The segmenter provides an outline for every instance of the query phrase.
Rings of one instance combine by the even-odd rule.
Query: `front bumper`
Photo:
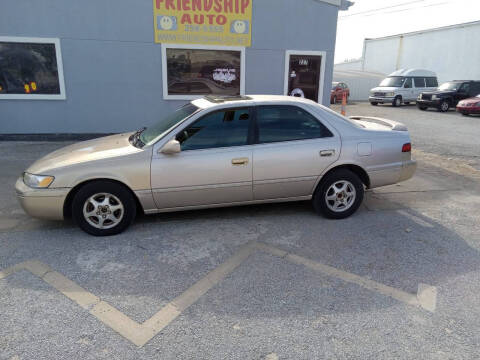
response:
[[[17,181],[15,187],[17,197],[22,207],[26,213],[33,217],[48,220],[63,220],[64,216],[63,211],[64,203],[67,195],[70,189],[64,188],[57,189],[53,188],[43,189],[33,189],[24,184],[22,176]]]
[[[417,168],[417,162],[414,160],[410,160],[404,162],[401,170],[399,182],[402,182],[411,179],[415,173]]]
[[[427,100],[417,99],[416,102],[418,107],[431,107],[438,108],[440,104],[440,99],[432,100]]]
[[[374,103],[373,102],[382,104],[389,103],[393,103],[393,102],[395,98],[393,97],[380,97],[370,96],[369,98],[369,102],[372,103]]]
[[[463,107],[457,106],[457,111],[464,114],[480,114],[480,108],[478,107]]]

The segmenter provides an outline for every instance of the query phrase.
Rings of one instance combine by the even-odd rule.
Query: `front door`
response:
[[[253,155],[254,160],[253,171],[254,200],[269,200],[307,197],[311,195],[318,178],[326,168],[338,159],[340,152],[340,139],[331,132],[315,117],[303,109],[296,106],[276,106],[258,106],[256,111],[257,137]]]
[[[318,102],[319,100],[319,95],[320,87],[319,89],[322,65],[322,56],[318,55],[297,55],[290,54],[289,57],[288,80],[288,95],[293,96],[306,98]]]
[[[237,203],[252,200],[252,147],[249,143],[249,137],[251,133],[251,112],[249,108],[229,109],[213,112],[206,115],[176,134],[176,138],[181,144],[182,152],[172,155],[154,154],[152,161],[151,175],[152,187],[155,201],[158,209],[184,208],[209,205]]]

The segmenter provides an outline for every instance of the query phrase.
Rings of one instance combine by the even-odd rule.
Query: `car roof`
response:
[[[435,72],[427,70],[421,69],[400,69],[390,74],[389,77],[396,76],[404,76],[423,77],[435,77],[437,76]]]
[[[287,96],[283,95],[249,95],[247,96],[228,96],[224,97],[218,96],[208,96],[192,101],[191,103],[199,108],[204,109],[221,105],[230,105],[235,104],[240,106],[251,105],[258,103],[273,103],[271,104],[280,103],[284,104],[287,103],[296,104],[300,103],[309,104],[316,104],[311,100],[307,99],[298,97]]]

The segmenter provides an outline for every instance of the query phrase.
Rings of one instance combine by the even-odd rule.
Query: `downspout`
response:
[[[403,43],[404,37],[402,34],[399,39],[398,53],[397,56],[396,69],[394,70],[399,70],[401,67],[401,61],[403,53]]]

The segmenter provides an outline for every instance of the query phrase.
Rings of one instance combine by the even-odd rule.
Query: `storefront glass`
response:
[[[241,52],[230,50],[215,50],[172,48],[166,48],[167,67],[168,89],[168,95],[240,95],[241,91]]]

